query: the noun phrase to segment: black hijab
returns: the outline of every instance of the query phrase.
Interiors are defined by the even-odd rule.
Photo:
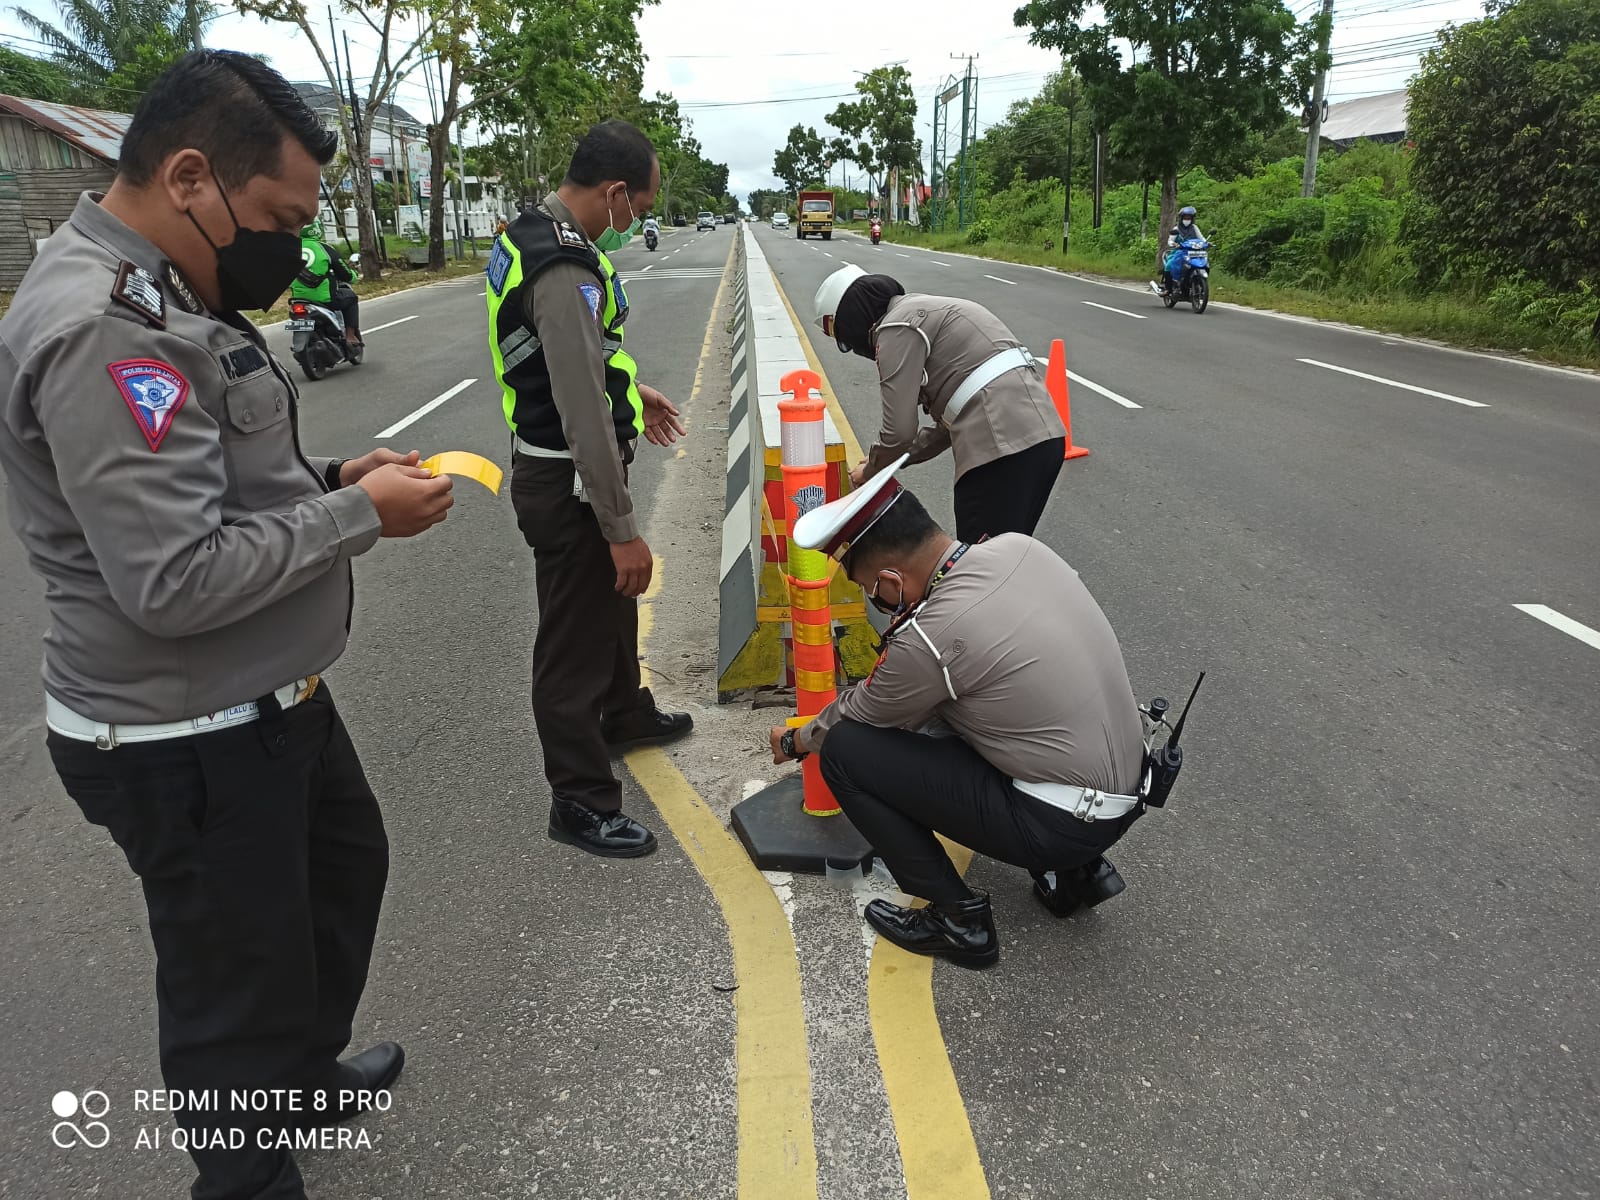
[[[871,340],[871,331],[883,318],[893,299],[906,293],[904,287],[892,277],[881,274],[867,274],[855,280],[841,298],[834,320],[835,339],[841,348],[867,358],[874,358],[874,351]]]

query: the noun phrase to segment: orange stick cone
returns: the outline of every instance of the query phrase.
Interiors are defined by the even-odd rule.
[[[1061,338],[1052,341],[1046,374],[1046,385],[1066,431],[1065,460],[1087,456],[1090,452],[1087,447],[1077,446],[1073,444],[1070,410],[1069,381],[1067,375],[1064,342]]]

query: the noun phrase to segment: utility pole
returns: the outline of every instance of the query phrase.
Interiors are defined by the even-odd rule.
[[[203,49],[201,6],[199,0],[185,0],[185,16],[192,38],[192,50],[199,51]]]
[[[1102,226],[1103,210],[1103,182],[1102,157],[1103,133],[1097,130],[1095,134],[1094,152],[1093,228],[1098,229]]]
[[[1316,175],[1327,79],[1327,69],[1320,70],[1315,83],[1308,123],[1308,137],[1302,184],[1302,197],[1308,197],[1313,194]],[[1322,0],[1321,14],[1324,22],[1320,43],[1320,51],[1325,57],[1328,53],[1331,34],[1333,0]]]
[[[1068,253],[1069,246],[1073,167],[1073,141],[1076,98],[1076,76],[1069,81],[1069,139],[1067,156],[1063,226],[1062,254]]]

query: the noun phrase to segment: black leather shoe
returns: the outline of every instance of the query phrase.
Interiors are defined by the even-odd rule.
[[[622,812],[600,813],[578,804],[552,801],[548,831],[552,840],[575,846],[597,856],[623,858],[641,857],[653,853],[657,846],[656,838],[650,831]]]
[[[1126,884],[1114,866],[1102,855],[1083,865],[1054,873],[1054,883],[1047,874],[1033,873],[1035,898],[1057,918],[1064,918],[1084,907],[1093,907],[1125,891]]]
[[[641,705],[632,711],[602,722],[602,735],[609,747],[616,748],[646,744],[663,744],[689,734],[693,727],[693,719],[687,713],[667,713],[657,708],[649,689],[640,689]]]
[[[945,958],[962,967],[980,969],[993,965],[999,958],[998,938],[993,922],[990,900],[987,895],[975,895],[969,899],[951,904],[913,908],[900,907],[879,899],[870,902],[865,909],[865,920],[883,937],[908,952]]]
[[[373,1107],[370,1093],[389,1089],[400,1076],[405,1060],[405,1051],[398,1043],[387,1040],[340,1062],[337,1068],[338,1088],[341,1092],[368,1093],[367,1097],[356,1096],[353,1103],[341,1105],[338,1093],[329,1097],[330,1107],[324,1111],[307,1110],[301,1117],[301,1124],[308,1128],[324,1128],[348,1121]]]

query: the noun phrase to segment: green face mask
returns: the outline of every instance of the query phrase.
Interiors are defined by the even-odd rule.
[[[624,195],[632,220],[626,230],[618,231],[610,222],[610,213],[608,205],[608,227],[595,241],[596,247],[601,251],[609,254],[623,247],[638,233],[642,225],[642,220],[635,215],[625,189]]]

